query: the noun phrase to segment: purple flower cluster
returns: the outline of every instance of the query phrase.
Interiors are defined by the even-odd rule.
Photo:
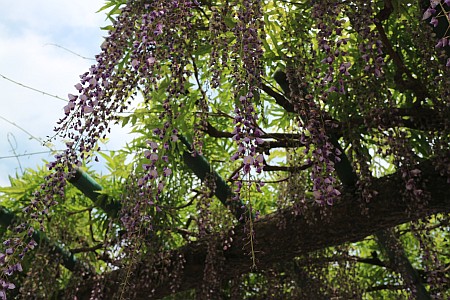
[[[2,279],[0,279],[0,299],[4,299],[5,300],[7,299],[6,292],[8,290],[16,289],[14,284],[9,282]]]
[[[344,22],[343,18],[335,17],[342,14],[342,3],[338,1],[316,1],[312,10],[312,16],[316,21],[317,26],[318,54],[323,58],[320,65],[312,70],[307,70],[305,63],[295,62],[293,66],[285,69],[291,92],[290,98],[299,116],[299,127],[302,131],[300,142],[305,146],[303,152],[307,160],[307,164],[314,164],[311,171],[312,191],[315,202],[320,205],[332,205],[341,193],[336,187],[337,183],[334,175],[335,169],[335,163],[339,161],[340,151],[334,147],[330,140],[328,130],[335,125],[324,124],[324,119],[328,118],[323,111],[323,105],[327,103],[330,92],[345,93],[344,78],[350,75],[351,63],[347,57],[346,46],[348,39],[344,37],[345,33],[343,27]],[[303,78],[307,72],[315,72],[314,85],[308,86]],[[307,205],[306,202],[297,205]]]
[[[238,147],[237,151],[232,155],[231,160],[234,161],[240,158],[243,160],[242,175],[238,171],[232,178],[236,183],[237,187],[234,192],[236,193],[236,199],[238,199],[242,187],[242,183],[239,179],[241,175],[243,176],[250,177],[250,173],[253,168],[258,175],[262,172],[264,164],[264,158],[263,154],[258,152],[258,145],[265,143],[261,138],[263,132],[255,126],[257,118],[252,103],[249,101],[253,98],[251,94],[247,96],[240,96],[239,101],[241,105],[235,108],[235,116],[234,121],[235,127],[232,138],[236,143]],[[256,187],[258,191],[263,184],[262,182],[256,181]],[[249,181],[249,186],[252,184]]]
[[[102,51],[100,55],[96,56],[97,64],[92,66],[89,71],[80,76],[81,80],[75,87],[80,95],[69,94],[69,103],[64,108],[66,116],[59,121],[60,126],[54,130],[60,132],[63,138],[71,140],[69,146],[72,150],[75,146],[83,159],[83,154],[96,149],[96,144],[99,138],[104,138],[111,122],[117,120],[116,112],[122,112],[127,109],[129,102],[129,97],[133,98],[133,92],[139,85],[143,86],[144,95],[149,95],[151,91],[158,88],[160,73],[160,57],[172,57],[171,66],[173,78],[173,83],[168,89],[169,95],[165,108],[171,105],[169,99],[176,97],[184,90],[183,86],[184,80],[182,64],[185,59],[181,50],[182,39],[176,33],[186,37],[191,28],[188,18],[190,9],[194,4],[189,1],[157,1],[151,5],[146,3],[143,14],[141,5],[131,5],[124,7],[122,13],[114,24],[114,29],[102,45]],[[117,66],[127,62],[127,67],[135,72],[126,72]],[[77,163],[77,154],[71,156],[75,161],[70,160],[69,163]],[[181,32],[165,30],[174,26]],[[129,39],[133,41],[131,50],[129,50]],[[135,30],[138,25],[140,30]]]
[[[210,208],[216,188],[216,185],[214,175],[208,174],[205,178],[202,185],[201,190],[200,198],[197,204],[197,215],[198,213],[197,221],[197,225],[200,238],[204,238],[208,233],[214,232],[214,216]]]
[[[348,42],[348,38],[342,37],[343,33],[343,25],[346,20],[339,18],[335,18],[342,13],[342,6],[338,3],[327,3],[327,1],[321,1],[314,4],[312,15],[316,20],[318,32],[317,36],[319,49],[325,57],[321,62],[326,66],[326,70],[323,75],[321,85],[324,87],[328,87],[328,92],[334,92],[345,93],[345,89],[343,77],[350,75],[349,71],[351,64],[346,57],[348,53],[345,50],[345,46]]]
[[[440,19],[444,19],[448,25],[450,22],[450,0],[430,0],[430,5],[424,13],[422,19],[423,20],[430,19],[430,24],[434,27],[438,27]],[[439,49],[440,48],[450,47],[450,33],[447,27],[446,35],[440,38],[437,43],[435,47]],[[450,68],[450,57],[447,58],[446,66]]]
[[[336,180],[333,174],[335,170],[335,162],[339,161],[340,151],[333,146],[329,141],[329,137],[325,133],[323,129],[321,129],[322,125],[313,119],[310,119],[309,123],[305,128],[309,135],[302,133],[300,141],[306,146],[303,152],[306,155],[310,154],[312,157],[307,159],[307,163],[313,162],[313,166],[311,172],[311,179],[313,183],[313,188],[312,188],[314,199],[318,204],[323,205],[325,204],[332,205],[341,192],[335,188],[336,184]]]
[[[348,14],[353,28],[358,34],[360,41],[358,48],[361,54],[362,62],[364,66],[364,71],[369,74],[373,74],[378,78],[383,75],[382,69],[385,63],[383,55],[382,44],[377,30],[372,30],[371,28],[375,23],[372,5],[366,5],[358,6],[358,9],[354,9]]]
[[[146,183],[154,181],[159,178],[161,174],[164,179],[172,174],[171,169],[167,165],[169,160],[167,155],[161,155],[161,159],[158,155],[158,143],[151,141],[146,142],[150,147],[151,150],[145,150],[144,155],[149,161],[149,164],[143,164],[143,168],[148,173],[143,177],[139,179],[138,184],[139,187],[143,187]],[[162,192],[164,185],[164,181],[159,179],[157,186],[158,193]],[[157,166],[158,161],[162,161],[166,165],[162,167],[162,172],[158,175]],[[168,149],[169,145],[166,143],[164,143],[164,151]],[[174,136],[176,139],[177,137],[175,134]]]
[[[234,50],[238,53],[242,62],[242,66],[246,73],[241,78],[251,87],[259,87],[262,73],[263,73],[262,69],[261,58],[263,53],[262,49],[261,34],[263,27],[262,23],[260,19],[262,15],[260,1],[250,0],[244,0],[243,5],[239,10],[237,14],[238,16],[238,21],[235,28],[233,30],[236,37],[236,47],[240,48]]]
[[[449,15],[449,11],[446,11],[445,8],[444,3],[449,9],[450,5],[450,0],[442,0],[444,1],[438,0],[430,0],[430,5],[424,13],[422,17],[422,20],[426,20],[430,18],[431,16],[430,24],[434,26],[435,27],[439,24],[438,18],[440,17],[444,17],[448,19],[450,18]],[[437,11],[436,7],[439,6],[442,8],[442,14],[438,16],[436,16]]]
[[[211,78],[211,85],[214,89],[220,86],[220,79],[222,74],[222,70],[228,69],[228,64],[230,48],[229,39],[226,34],[228,30],[225,18],[230,17],[229,13],[231,9],[227,1],[219,7],[211,7],[211,16],[209,22],[209,27],[210,37],[209,42],[212,47],[210,58],[209,66],[212,73]]]
[[[264,160],[263,154],[258,152],[257,147],[263,143],[261,137],[263,133],[257,126],[258,115],[256,111],[255,106],[257,99],[255,96],[261,84],[262,69],[261,58],[263,53],[262,50],[263,27],[260,19],[262,15],[260,1],[244,0],[236,13],[237,17],[236,24],[233,30],[236,38],[236,42],[232,50],[234,70],[233,75],[237,83],[234,94],[238,100],[235,107],[234,114],[234,122],[233,139],[236,143],[238,148],[236,152],[231,158],[232,161],[242,158],[243,162],[242,174],[236,173],[233,177],[237,185],[235,192],[235,199],[239,198],[242,186],[241,175],[250,178],[252,167],[258,175],[263,170]],[[256,185],[257,190],[260,190],[262,183],[257,180]],[[249,188],[253,182],[249,180]]]
[[[193,33],[189,18],[192,8],[199,5],[194,1],[154,1],[150,4],[132,3],[121,8],[121,13],[113,23],[113,27],[101,48],[101,53],[96,56],[96,62],[89,70],[80,76],[80,82],[75,85],[77,94],[68,94],[68,103],[64,108],[64,117],[58,121],[58,126],[54,129],[66,142],[67,148],[64,153],[55,157],[55,161],[48,164],[48,168],[53,172],[45,178],[45,182],[33,196],[29,206],[23,210],[31,219],[38,222],[43,230],[43,219],[57,202],[57,197],[64,197],[64,189],[67,177],[71,175],[70,170],[75,166],[80,166],[83,159],[91,156],[94,151],[99,150],[97,143],[100,138],[105,138],[110,129],[111,122],[117,121],[117,114],[127,109],[134,92],[139,85],[144,86],[144,94],[149,95],[152,89],[157,89],[161,78],[159,74],[161,57],[169,60],[173,80],[167,91],[169,95],[163,105],[165,110],[160,117],[164,126],[160,133],[161,139],[165,139],[166,132],[169,140],[175,141],[177,137],[176,130],[172,129],[172,123],[174,116],[171,112],[172,101],[178,97],[184,90],[185,75],[187,71],[183,67],[186,63],[185,39]],[[151,163],[144,165],[148,173],[139,183],[140,188],[150,185],[157,190],[146,199],[149,206],[152,198],[158,197],[164,187],[164,179],[172,173],[169,167],[156,168],[156,161],[167,163],[167,157],[158,153],[150,142],[150,152],[145,154]],[[27,251],[35,247],[34,241],[24,244],[24,239],[19,239],[17,243],[8,248],[5,255],[11,256],[11,259],[5,260],[4,274],[10,275],[21,270],[20,263],[14,263],[13,255],[21,259]],[[14,228],[18,235],[22,231],[25,236],[33,231],[27,232],[28,225],[22,224]],[[135,221],[143,216],[137,207]],[[3,291],[11,287],[5,283]],[[168,147],[167,142],[163,142],[163,147]],[[147,183],[153,181],[157,186]],[[130,51],[130,39],[133,45]],[[125,68],[133,71],[128,72]]]
[[[129,235],[134,235],[138,236],[145,235],[152,227],[151,220],[154,213],[161,212],[161,208],[158,206],[167,178],[172,174],[172,170],[168,167],[169,161],[168,156],[163,153],[169,148],[168,143],[164,143],[162,149],[159,149],[159,144],[153,141],[148,141],[147,144],[150,149],[144,151],[144,155],[148,163],[144,163],[141,167],[145,170],[145,175],[137,180],[137,184],[133,185],[135,195],[129,194],[126,199],[121,219]]]
[[[10,277],[17,272],[22,272],[23,270],[20,260],[22,260],[24,256],[28,251],[33,249],[38,244],[31,238],[33,231],[31,227],[26,236],[31,239],[28,243],[24,243],[23,239],[15,238],[10,238],[4,241],[3,244],[6,248],[4,253],[0,253],[0,266],[2,269],[3,274]],[[6,291],[16,288],[14,284],[4,279],[4,276],[0,281],[0,299],[6,299]],[[15,228],[15,231],[22,232],[25,224],[21,224]],[[18,256],[16,252],[21,252]]]
[[[22,209],[28,220],[27,222],[21,223],[12,228],[14,237],[10,237],[3,242],[5,248],[5,253],[0,253],[0,263],[3,275],[10,276],[17,272],[22,272],[22,266],[20,262],[29,251],[34,249],[37,245],[33,238],[34,229],[31,225],[39,224],[40,230],[44,232],[44,219],[49,213],[52,207],[58,204],[57,197],[64,197],[64,188],[66,184],[66,175],[63,168],[56,163],[50,163],[48,167],[56,171],[50,174],[45,177],[45,183],[40,185],[40,189],[33,194],[29,205]],[[0,299],[5,293],[5,289],[0,290]],[[13,289],[15,285],[8,283],[9,289]],[[3,285],[5,288],[6,281]]]
[[[152,132],[161,142],[147,141],[149,148],[143,153],[148,162],[143,164],[145,175],[139,178],[132,184],[130,192],[124,197],[124,206],[121,221],[127,229],[131,239],[138,239],[153,229],[152,216],[161,211],[160,204],[161,196],[168,177],[172,174],[166,152],[169,148],[170,143],[178,141],[178,131],[175,127],[174,122],[179,115],[174,112],[174,107],[183,106],[176,101],[185,91],[185,84],[190,72],[184,67],[190,58],[184,41],[194,33],[190,21],[191,9],[199,4],[189,1],[155,1],[150,4],[145,4],[141,18],[135,22],[139,25],[139,30],[133,30],[130,34],[133,38],[129,67],[133,71],[131,79],[132,87],[141,86],[145,97],[151,97],[153,91],[158,90],[164,71],[160,68],[164,65],[169,67],[171,78],[170,83],[165,91],[167,95],[161,103],[163,109],[158,116],[161,126]],[[123,78],[129,75],[120,74]]]

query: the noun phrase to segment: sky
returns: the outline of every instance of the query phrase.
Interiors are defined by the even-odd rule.
[[[7,8],[0,9],[0,183],[0,187],[9,185],[9,176],[20,175],[27,168],[34,168],[44,164],[43,160],[52,161],[52,156],[48,153],[49,149],[40,143],[53,134],[53,129],[58,119],[64,115],[63,108],[65,104],[62,100],[28,89],[9,80],[67,99],[67,93],[77,94],[74,86],[79,80],[79,75],[85,72],[95,61],[83,58],[61,48],[65,48],[87,58],[93,58],[98,53],[106,32],[99,28],[108,25],[104,12],[96,13],[103,4],[105,0],[80,0],[76,1],[60,0],[35,1],[31,0],[8,1]],[[127,129],[114,127],[106,148],[111,150],[120,149],[129,138]]]

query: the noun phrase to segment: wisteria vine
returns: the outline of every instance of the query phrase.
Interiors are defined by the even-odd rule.
[[[188,0],[129,1],[123,5],[90,69],[80,76],[80,82],[75,85],[76,92],[69,94],[64,113],[54,130],[57,137],[65,141],[67,149],[46,166],[50,171],[23,211],[28,220],[10,228],[14,235],[3,242],[5,250],[0,256],[3,274],[0,280],[0,299],[6,299],[6,292],[16,287],[8,278],[23,270],[22,261],[26,254],[37,246],[34,236],[36,230],[45,231],[45,219],[65,197],[66,184],[78,168],[91,160],[97,160],[95,153],[100,150],[99,141],[108,136],[112,124],[119,121],[119,114],[129,109],[139,92],[147,104],[161,107],[157,117],[158,126],[152,130],[143,149],[135,155],[139,160],[121,199],[120,227],[124,229],[121,254],[128,259],[128,276],[139,255],[152,246],[158,251],[160,245],[150,240],[158,225],[155,220],[164,212],[164,194],[175,171],[170,155],[177,147],[184,125],[195,118],[192,155],[202,155],[202,135],[207,129],[210,112],[210,95],[220,91],[227,80],[234,109],[226,114],[232,116],[233,129],[229,134],[234,144],[230,160],[240,166],[229,179],[233,186],[231,200],[239,204],[243,200],[246,215],[240,218],[247,226],[253,266],[256,266],[254,220],[251,192],[255,188],[259,193],[265,183],[261,180],[269,150],[263,151],[267,136],[262,125],[262,111],[266,108],[262,93],[266,72],[278,63],[277,59],[285,62],[285,74],[288,85],[283,96],[270,90],[294,107],[298,144],[304,147],[300,153],[291,152],[295,160],[303,160],[310,167],[310,201],[306,201],[307,194],[294,189],[296,195],[289,195],[302,214],[309,206],[327,209],[338,201],[342,192],[338,185],[345,181],[336,169],[348,152],[354,162],[350,167],[360,174],[354,188],[368,204],[377,193],[372,188],[373,175],[368,163],[372,155],[365,147],[365,132],[349,132],[344,122],[336,121],[346,113],[364,116],[359,124],[375,137],[370,150],[390,161],[401,173],[404,185],[404,201],[414,199],[419,206],[410,209],[420,209],[427,201],[418,167],[419,157],[409,146],[411,137],[408,131],[383,125],[386,120],[399,127],[404,120],[393,110],[382,116],[386,109],[397,105],[391,91],[396,88],[388,85],[389,76],[404,84],[407,80],[426,86],[418,88],[404,85],[398,90],[411,92],[417,99],[411,104],[415,109],[428,101],[443,111],[443,105],[430,97],[426,85],[416,79],[414,74],[389,42],[383,28],[383,14],[374,10],[374,4],[363,1],[346,2],[338,0],[314,1],[307,9],[312,28],[298,28],[297,20],[289,20],[290,30],[299,33],[289,41],[283,41],[283,48],[276,57],[267,58],[263,48],[281,45],[268,45],[263,10],[266,3],[259,0],[241,0],[227,1],[216,6]],[[433,28],[444,27],[444,33],[438,37],[433,55],[443,66],[450,67],[449,48],[450,1],[432,0],[421,16]],[[219,291],[222,253],[231,248],[231,238],[226,240],[222,249],[215,249],[212,241],[208,246],[205,268],[205,282],[211,283],[211,291],[203,286],[203,296],[211,298]],[[204,181],[198,206],[197,230],[199,238],[205,238],[214,228],[210,210],[210,201],[216,189],[216,179],[211,174]],[[447,138],[432,135],[429,140],[437,156],[445,157]],[[200,113],[186,106],[185,100],[194,80],[201,93],[194,106]],[[200,70],[195,62],[204,46],[201,42],[208,42],[207,62]],[[429,249],[425,248],[426,259],[440,266],[441,262]],[[203,24],[198,15],[206,16],[208,34],[200,33]],[[440,161],[436,166],[448,176],[447,163]],[[441,289],[443,284],[435,273],[432,284]],[[340,138],[352,145],[347,149],[341,149]],[[179,264],[173,268],[181,272],[184,258],[180,257]],[[178,285],[178,274],[172,274],[174,287]],[[448,100],[449,91],[441,91],[441,97]],[[389,73],[390,64],[395,64],[396,73]],[[417,239],[422,244],[424,238],[417,233]],[[158,99],[154,95],[158,92],[164,96]],[[446,81],[440,73],[437,80]],[[354,58],[355,48],[360,55]],[[296,3],[289,3],[289,7],[296,7]],[[207,82],[205,91],[202,80]],[[215,276],[208,279],[208,272]]]

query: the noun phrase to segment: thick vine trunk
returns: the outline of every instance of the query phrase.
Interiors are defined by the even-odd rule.
[[[254,227],[256,235],[255,251],[257,268],[261,270],[269,268],[278,262],[285,261],[309,252],[344,243],[358,241],[380,230],[392,227],[412,220],[416,220],[437,213],[450,211],[450,184],[433,169],[432,163],[428,161],[420,165],[423,184],[426,188],[427,199],[423,204],[415,203],[412,199],[404,200],[405,183],[400,174],[395,174],[374,180],[373,187],[379,194],[365,206],[369,209],[366,214],[361,214],[361,202],[358,196],[350,192],[343,193],[340,202],[328,209],[325,217],[322,209],[318,208],[310,212],[307,218],[296,214],[290,209],[269,215],[255,222]],[[172,293],[171,286],[176,285],[178,291],[201,287],[203,280],[203,272],[208,251],[207,241],[198,241],[166,254],[164,264],[172,277],[160,277],[157,284],[151,283],[155,266],[161,267],[163,262],[149,262],[144,259],[131,273],[128,282],[130,289],[128,295],[135,299],[157,299]],[[224,252],[221,266],[223,279],[229,279],[251,270],[252,262],[249,255],[250,251],[248,233],[239,225],[234,231],[232,247]],[[117,270],[105,275],[105,299],[112,299],[117,293],[123,281],[125,270]],[[173,268],[181,256],[185,258],[183,268],[175,280]],[[80,290],[79,299],[88,299],[92,281]],[[215,247],[221,252],[223,245],[223,239],[217,239]],[[413,206],[421,209],[412,210]]]

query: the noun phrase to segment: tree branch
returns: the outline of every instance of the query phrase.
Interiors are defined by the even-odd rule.
[[[325,126],[334,124],[325,129],[331,134],[335,134],[338,138],[342,136],[342,131],[346,128],[350,128],[359,127],[368,131],[367,124],[372,122],[366,122],[365,119],[374,119],[378,120],[374,126],[385,128],[403,127],[425,131],[441,131],[448,126],[448,118],[446,117],[450,111],[439,114],[435,109],[417,106],[410,108],[387,108],[382,112],[380,109],[374,110],[373,114],[369,113],[367,117],[356,116],[349,119],[344,122],[335,120],[329,118],[325,120]],[[288,112],[295,113],[294,105],[284,96],[278,93],[268,86],[263,84],[262,90],[270,96],[274,98],[275,102],[282,107]],[[290,86],[287,82],[286,75],[283,71],[278,70],[276,79],[278,84],[285,89]],[[423,91],[415,91],[424,97],[428,97],[428,93]],[[414,82],[410,84],[417,86],[414,89],[423,89]],[[397,63],[404,64],[399,57]],[[334,125],[338,125],[335,129]],[[284,92],[289,94],[289,91]]]
[[[94,252],[97,250],[102,249],[104,247],[103,243],[101,243],[91,247],[87,247],[71,249],[70,252],[74,254],[77,253]]]
[[[313,216],[306,218],[295,214],[292,208],[269,215],[254,222],[256,237],[256,250],[259,269],[265,269],[282,260],[290,260],[305,253],[345,243],[358,241],[380,230],[388,228],[410,221],[419,219],[437,213],[450,211],[450,185],[445,178],[437,174],[430,160],[419,165],[429,196],[429,200],[420,211],[410,212],[408,208],[414,200],[408,199],[403,199],[404,195],[401,188],[404,184],[401,174],[397,173],[373,181],[373,187],[378,193],[371,202],[367,204],[368,210],[367,214],[362,214],[358,203],[363,200],[351,193],[344,192],[340,200],[327,211],[327,219],[323,219],[323,207],[315,207],[308,213]],[[179,275],[179,291],[195,288],[203,283],[203,271],[208,250],[207,241],[203,240],[191,244],[163,255],[165,264],[161,262],[152,262],[151,266],[166,266],[171,273],[171,266],[176,265],[180,257],[184,257],[183,273]],[[222,272],[224,279],[230,279],[250,271],[251,261],[248,256],[247,241],[247,233],[244,232],[243,225],[239,225],[234,231],[232,247],[223,252],[224,260]],[[134,299],[139,299],[151,295],[154,288],[154,298],[159,298],[172,293],[170,279],[161,278],[157,281],[151,281],[153,268],[144,260],[133,270],[129,282],[133,282]],[[117,270],[105,275],[105,280],[111,283],[105,297],[111,296],[118,291],[124,270]],[[88,299],[90,290],[94,282],[86,280],[86,286],[80,290],[79,299]],[[223,249],[222,238],[216,242],[216,249]]]
[[[381,40],[386,51],[392,59],[397,69],[394,80],[398,87],[400,91],[405,90],[409,90],[413,91],[419,101],[415,104],[420,107],[420,102],[424,101],[426,97],[430,97],[425,85],[420,80],[413,77],[411,72],[406,66],[397,51],[395,51],[387,35],[381,22],[388,19],[393,10],[391,1],[386,0],[384,9],[382,9],[375,20],[375,26],[379,34]],[[405,80],[403,79],[403,75],[406,75],[407,79]]]
[[[265,165],[264,167],[264,171],[277,171],[296,172],[310,168],[312,166],[312,163],[307,164],[298,166],[281,166]]]

